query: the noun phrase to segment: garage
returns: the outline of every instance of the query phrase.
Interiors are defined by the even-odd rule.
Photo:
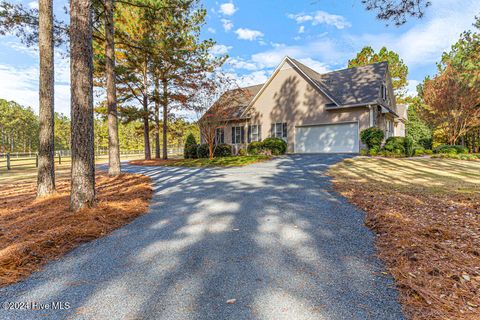
[[[299,126],[295,128],[295,153],[358,153],[359,151],[358,122],[352,122],[350,123],[328,124],[305,126]]]

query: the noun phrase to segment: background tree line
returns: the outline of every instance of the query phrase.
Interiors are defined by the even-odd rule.
[[[17,152],[38,152],[39,117],[35,113],[31,107],[25,107],[13,101],[7,101],[0,98],[0,153]],[[142,150],[144,147],[143,134],[143,123],[139,120],[127,121],[130,119],[124,119],[124,121],[120,121],[118,126],[120,150]],[[168,147],[181,148],[184,143],[184,137],[191,133],[198,139],[199,135],[198,126],[193,122],[179,118],[169,120],[168,127]],[[66,150],[70,150],[70,130],[71,120],[64,114],[54,113],[54,131],[55,151]],[[94,120],[94,133],[95,150],[104,150],[108,149],[108,123],[104,114],[97,114]],[[150,132],[156,129],[152,126],[150,126]]]

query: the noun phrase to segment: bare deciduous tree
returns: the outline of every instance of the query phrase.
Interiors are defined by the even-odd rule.
[[[228,121],[235,117],[235,113],[238,112],[238,106],[244,106],[248,100],[249,92],[240,88],[233,79],[220,73],[213,74],[201,85],[195,98],[199,110],[207,110],[201,117],[198,122],[200,131],[201,142],[207,144],[209,149],[209,158],[213,160],[216,147],[219,142],[217,136],[217,129],[223,129],[227,126]]]

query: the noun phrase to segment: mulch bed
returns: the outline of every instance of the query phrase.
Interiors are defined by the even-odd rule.
[[[98,238],[127,223],[147,211],[152,194],[150,178],[136,174],[123,174],[117,177],[110,177],[104,173],[99,173],[96,178],[97,194],[97,203],[95,207],[83,209],[75,213],[69,210],[69,201],[70,181],[66,178],[57,179],[57,194],[44,198],[36,200],[36,183],[29,183],[5,184],[1,185],[0,209],[0,286],[4,286],[21,280],[51,260],[59,257],[84,242]]]
[[[379,255],[395,279],[406,315],[412,319],[480,319],[480,196],[476,194],[460,194],[430,193],[419,190],[397,190],[377,182],[360,183],[354,179],[344,179],[340,177],[334,181],[335,189],[366,212],[366,224],[376,232]]]

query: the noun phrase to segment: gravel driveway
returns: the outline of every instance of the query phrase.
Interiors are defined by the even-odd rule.
[[[153,178],[155,190],[150,212],[108,236],[81,246],[20,283],[0,289],[0,302],[37,302],[38,306],[55,302],[69,303],[69,308],[61,310],[13,311],[0,310],[0,319],[265,319],[403,319],[392,279],[382,273],[384,266],[375,258],[374,236],[363,224],[364,214],[332,191],[328,177],[322,175],[328,166],[346,157],[341,155],[294,155],[240,168],[209,169],[125,166],[125,170],[147,174]],[[237,299],[232,305],[225,302],[230,299]]]

